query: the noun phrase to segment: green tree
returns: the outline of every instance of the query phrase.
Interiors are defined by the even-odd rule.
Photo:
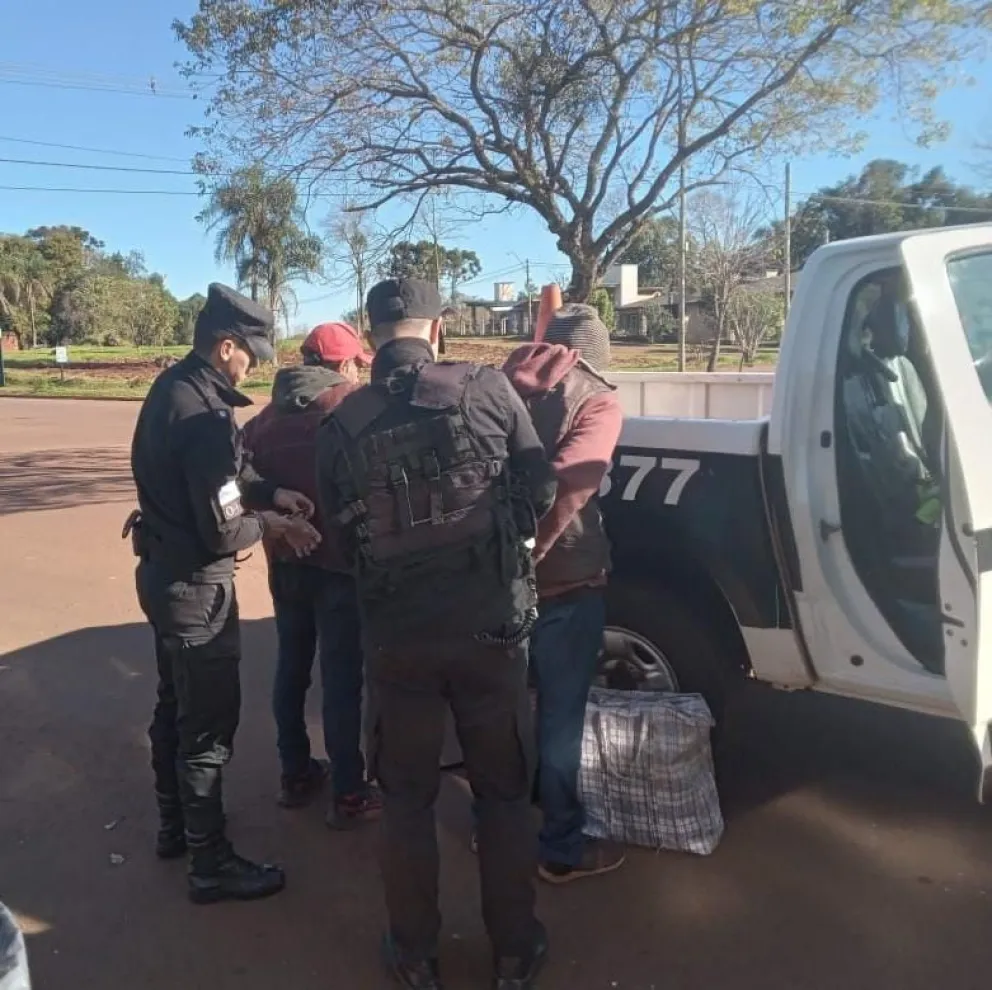
[[[37,251],[33,251],[25,256],[20,272],[20,291],[27,304],[29,315],[32,345],[33,349],[38,346],[38,330],[40,314],[52,295],[51,273],[43,256]]]
[[[382,268],[382,274],[387,278],[400,279],[415,278],[439,284],[445,267],[445,259],[448,253],[446,249],[427,240],[422,240],[418,242],[402,241],[391,246]]]
[[[458,285],[479,275],[481,264],[476,253],[470,250],[447,248],[428,239],[416,242],[402,241],[391,246],[381,269],[383,276],[389,278],[416,278],[431,282],[439,286],[447,282],[450,292],[449,299],[453,304],[456,300]]]
[[[188,345],[193,344],[195,325],[198,317],[206,302],[206,298],[201,294],[197,293],[178,303],[178,317],[174,327],[172,339],[175,344]]]
[[[92,342],[102,344],[131,344],[139,346],[161,346],[171,343],[180,314],[178,304],[162,284],[148,278],[138,279],[124,275],[88,270],[75,280],[62,287],[53,301],[52,343]]]
[[[9,328],[14,330],[23,338],[25,331],[29,331],[32,346],[37,347],[39,326],[47,324],[47,313],[44,308],[52,294],[52,273],[49,265],[36,243],[26,237],[1,237],[0,242],[0,317]]]
[[[288,323],[290,302],[293,298],[290,283],[298,279],[308,280],[321,271],[322,244],[319,238],[306,232],[303,212],[299,205],[296,187],[290,178],[270,178],[258,164],[239,171],[217,183],[211,191],[209,204],[198,217],[216,236],[216,256],[219,261],[234,262],[239,286],[248,289],[252,299],[263,302],[275,313],[283,315]]]
[[[449,300],[452,305],[456,305],[458,298],[458,285],[477,277],[481,271],[481,263],[476,253],[470,250],[456,249],[449,249],[444,252],[442,263],[450,290]]]
[[[629,246],[620,260],[626,264],[638,264],[639,285],[660,288],[673,289],[679,282],[678,222],[666,217],[648,219],[633,237]]]
[[[903,163],[890,160],[873,160],[857,175],[823,188],[797,205],[792,222],[792,254],[794,267],[800,267],[816,249],[827,242],[920,228],[949,226],[992,219],[992,196],[980,194],[969,187],[954,183],[939,166],[920,175]],[[779,262],[783,255],[784,231],[780,221],[763,233]]]
[[[678,321],[669,308],[659,298],[645,304],[643,323],[645,334],[652,343],[667,343],[678,339]]]
[[[983,50],[992,13],[987,0],[740,0],[725,3],[633,0],[494,0],[486,3],[380,0],[316,4],[309,0],[201,0],[198,14],[175,28],[190,52],[189,75],[212,78],[211,119],[196,132],[207,142],[203,168],[270,158],[327,182],[344,181],[363,192],[362,207],[408,202],[415,213],[427,193],[444,188],[477,195],[497,206],[525,207],[540,216],[571,263],[570,298],[586,302],[606,269],[623,255],[645,220],[669,212],[676,201],[679,169],[688,166],[690,191],[722,180],[729,170],[773,150],[850,150],[865,136],[850,128],[895,94],[922,139],[941,132],[932,110],[936,93],[956,76],[961,62]]]
[[[599,288],[594,291],[589,301],[591,305],[595,307],[603,324],[612,332],[615,328],[616,321],[615,310],[612,298],[609,292],[603,288]]]

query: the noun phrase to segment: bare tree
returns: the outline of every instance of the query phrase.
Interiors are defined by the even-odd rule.
[[[647,221],[673,207],[679,169],[688,162],[690,192],[754,158],[754,152],[782,145],[815,147],[817,135],[834,151],[859,141],[849,126],[854,111],[861,118],[889,96],[901,97],[904,120],[915,115],[925,132],[932,130],[933,97],[965,58],[984,44],[983,28],[992,18],[988,0],[734,0],[405,0],[203,0],[199,13],[176,29],[193,56],[186,72],[211,98],[202,168],[259,158],[311,184],[351,182],[361,190],[363,209],[405,199],[415,210],[423,196],[441,188],[477,193],[487,202],[531,209],[541,216],[571,264],[570,295],[579,302],[588,299],[600,274],[620,256]]]
[[[327,223],[330,257],[335,268],[346,272],[345,278],[354,286],[358,329],[363,333],[367,331],[365,305],[365,299],[370,280],[379,268],[386,253],[390,236],[376,230],[368,213],[350,211],[347,207],[338,214],[331,217]]]
[[[741,351],[739,370],[754,364],[759,349],[764,341],[771,336],[780,334],[783,327],[785,312],[784,300],[780,295],[768,290],[754,290],[750,287],[738,285],[734,290],[729,301],[727,311],[727,322],[731,335]]]
[[[714,335],[707,370],[716,371],[722,342],[727,333],[729,308],[735,292],[745,279],[761,275],[767,256],[767,242],[756,237],[767,218],[767,203],[761,198],[741,189],[732,189],[724,193],[704,192],[694,197],[688,207],[688,225],[695,248],[691,256],[694,281],[699,288],[713,321]]]

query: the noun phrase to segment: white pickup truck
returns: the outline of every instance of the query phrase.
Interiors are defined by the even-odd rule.
[[[959,719],[969,727],[980,759],[979,797],[992,794],[992,412],[992,224],[842,241],[819,249],[800,275],[784,338],[769,416],[747,420],[630,416],[601,492],[603,512],[615,549],[605,650],[605,677],[611,684],[701,691],[719,718],[734,682],[749,677],[786,689],[812,689]]]

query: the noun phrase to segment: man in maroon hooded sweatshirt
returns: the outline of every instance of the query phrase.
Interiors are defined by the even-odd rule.
[[[620,434],[623,414],[614,387],[599,374],[609,366],[609,332],[592,306],[566,305],[555,313],[541,343],[523,345],[511,354],[503,369],[530,410],[536,428],[556,472],[559,487],[553,508],[538,524],[535,551],[540,602],[539,617],[530,639],[530,665],[538,690],[539,795],[544,820],[540,838],[540,876],[548,882],[558,884],[611,871],[624,863],[623,850],[608,843],[594,842],[583,837],[584,814],[577,792],[585,709],[601,650],[605,621],[605,587],[610,567],[610,548],[598,506],[598,492]]]
[[[278,639],[278,656],[273,692],[273,707],[282,772],[279,802],[286,808],[307,805],[327,776],[326,764],[313,759],[303,713],[315,652],[319,657],[323,695],[322,713],[325,748],[331,762],[333,797],[326,824],[341,829],[375,819],[381,811],[381,802],[366,782],[366,769],[360,745],[363,684],[363,661],[356,591],[339,538],[323,526],[318,509],[311,521],[324,537],[319,549],[302,561],[277,542],[265,542]],[[372,363],[356,331],[345,323],[327,323],[314,328],[302,345],[303,365],[282,368],[274,379],[271,404],[246,425],[245,440],[256,466],[264,465],[269,475],[316,500],[316,433],[322,421],[358,384],[358,366]]]

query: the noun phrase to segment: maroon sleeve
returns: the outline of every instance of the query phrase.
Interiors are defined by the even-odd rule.
[[[580,407],[570,429],[552,460],[558,483],[556,499],[551,510],[539,523],[534,558],[539,562],[555,543],[573,517],[598,491],[608,467],[620,435],[623,417],[620,403],[614,391],[593,396]]]

